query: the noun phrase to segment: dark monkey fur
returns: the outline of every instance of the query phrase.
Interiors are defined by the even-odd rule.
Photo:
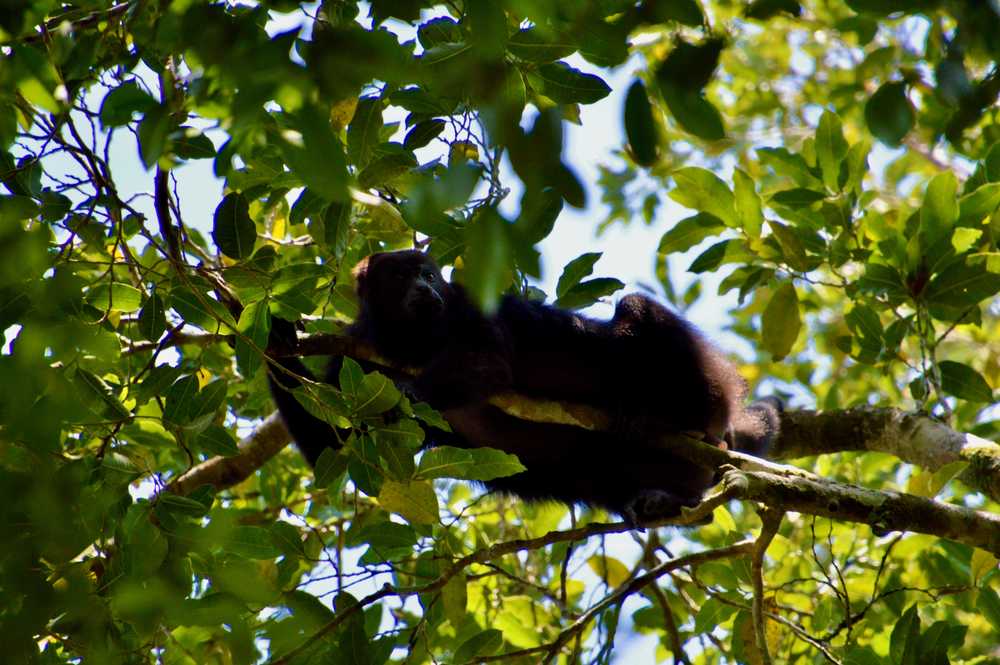
[[[506,296],[493,316],[482,315],[460,286],[446,282],[432,259],[416,250],[374,254],[356,268],[360,315],[348,333],[371,343],[378,353],[394,364],[422,370],[407,388],[412,395],[440,410],[454,432],[428,431],[429,442],[470,447],[487,446],[516,454],[527,471],[485,483],[488,488],[532,500],[554,499],[570,504],[598,506],[619,514],[634,524],[678,515],[682,506],[695,506],[713,481],[713,472],[655,448],[657,435],[685,432],[756,455],[765,455],[778,430],[781,402],[771,397],[744,408],[745,384],[733,366],[683,319],[644,295],[628,295],[618,303],[612,320],[600,321],[514,296]],[[568,425],[532,422],[514,417],[485,402],[492,395],[507,391],[534,397],[593,405],[611,414],[614,425],[610,431],[591,431]],[[287,374],[276,369],[270,373],[274,399],[301,451],[312,465],[326,446],[337,444],[330,425],[310,415],[288,391],[299,384]],[[296,374],[309,375],[299,360],[289,357],[280,363]],[[336,383],[340,362],[335,359],[325,380]]]

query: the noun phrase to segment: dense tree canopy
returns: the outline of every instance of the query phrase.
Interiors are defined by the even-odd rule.
[[[984,663],[1000,661],[1000,448],[994,386],[1000,385],[1000,4],[973,0],[601,0],[423,0],[208,2],[6,0],[0,4],[0,481],[0,636],[5,662],[166,663],[609,662],[627,649],[632,662]],[[429,406],[411,403],[383,376],[346,361],[343,390],[310,383],[300,396],[317,414],[352,432],[341,452],[325,453],[313,473],[291,446],[267,393],[269,315],[304,321],[303,355],[367,355],[337,333],[358,313],[350,269],[374,250],[425,247],[487,309],[507,290],[578,309],[621,293],[623,276],[594,274],[602,242],[564,267],[554,293],[541,293],[539,244],[569,208],[593,210],[601,233],[613,226],[650,225],[663,232],[658,248],[635,246],[636,259],[655,263],[660,295],[682,310],[699,299],[726,302],[728,327],[757,351],[740,369],[754,387],[792,397],[775,457],[797,466],[748,461],[693,441],[661,442],[710,465],[726,464],[718,491],[680,523],[714,515],[711,525],[631,531],[602,513],[481,494],[472,482],[517,471],[517,459],[495,451],[421,450],[421,422],[441,422]],[[615,127],[583,125],[591,133],[621,132],[621,150],[602,156],[598,183],[584,183],[564,151],[568,127],[613,92],[606,81],[628,71]],[[502,403],[526,419],[557,419],[567,405],[537,404],[511,394]]]

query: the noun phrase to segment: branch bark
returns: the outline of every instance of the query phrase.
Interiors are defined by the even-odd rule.
[[[792,478],[765,472],[745,471],[729,468],[723,477],[724,492],[740,499],[758,501],[770,507],[845,521],[867,524],[876,532],[903,531],[923,533],[951,539],[1000,555],[1000,516],[889,490],[873,490],[827,480],[816,480],[799,477]]]
[[[973,435],[955,431],[938,421],[926,416],[889,408],[860,407],[854,409],[824,413],[803,410],[785,412],[782,417],[781,433],[771,454],[772,459],[786,459],[848,451],[884,452],[933,472],[952,462],[968,462],[969,466],[961,475],[962,481],[1000,502],[1000,445]]]
[[[262,421],[256,429],[239,443],[240,454],[229,457],[214,457],[193,467],[168,484],[167,491],[183,495],[187,495],[201,485],[212,485],[217,491],[231,487],[245,480],[288,444],[292,440],[279,414],[274,412]]]

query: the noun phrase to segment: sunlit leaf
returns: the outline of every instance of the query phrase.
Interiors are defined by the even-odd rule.
[[[789,282],[785,282],[774,292],[762,316],[761,325],[762,347],[773,355],[775,359],[780,359],[788,355],[797,339],[802,323],[798,299],[794,286]]]

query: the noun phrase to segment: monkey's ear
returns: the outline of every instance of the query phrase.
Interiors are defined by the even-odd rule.
[[[371,256],[368,256],[361,260],[352,270],[352,275],[356,281],[356,289],[359,295],[363,294],[367,287],[367,278]]]

